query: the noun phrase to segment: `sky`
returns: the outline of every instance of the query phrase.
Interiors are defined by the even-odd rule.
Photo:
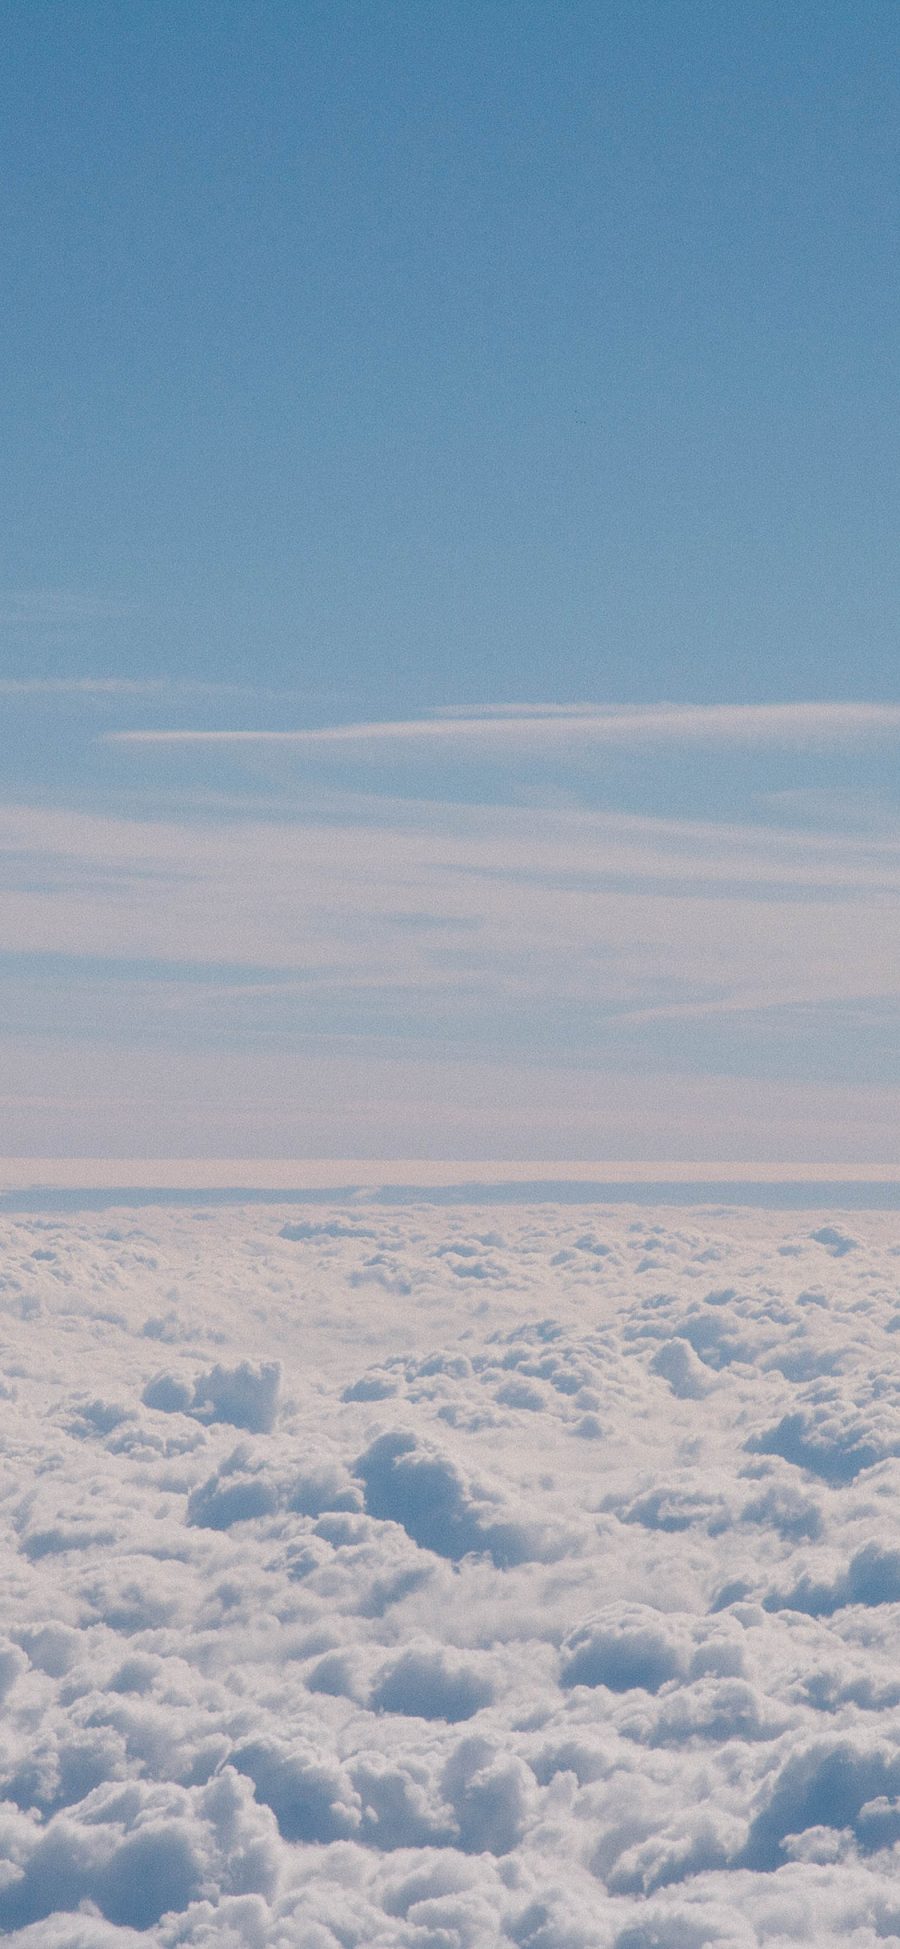
[[[556,4],[155,3],[3,6],[3,250],[6,273],[0,612],[0,1155],[53,1157],[374,1157],[900,1163],[897,553],[900,20],[894,5]]]

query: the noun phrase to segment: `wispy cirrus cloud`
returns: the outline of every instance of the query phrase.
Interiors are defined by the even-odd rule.
[[[745,704],[573,705],[514,705],[468,713],[449,708],[426,718],[345,723],[309,728],[139,728],[107,733],[107,741],[119,744],[248,744],[289,746],[311,750],[343,747],[360,752],[388,745],[459,745],[499,752],[507,748],[537,749],[649,744],[805,745],[828,746],[895,738],[900,734],[900,705],[886,702],[813,700],[806,702]]]
[[[192,823],[126,820],[8,806],[0,817],[0,919],[5,939],[23,952],[206,963],[218,984],[223,963],[293,971],[335,996],[390,989],[427,1010],[441,993],[475,1014],[508,1006],[512,998],[553,1010],[568,1003],[614,1009],[622,1019],[690,1013],[716,1014],[897,996],[899,852],[896,842],[591,814],[547,815],[538,831],[532,812],[488,809],[459,821],[454,809],[436,807],[412,825],[372,819],[367,801],[364,818],[323,821]]]
[[[70,697],[75,699],[93,697],[130,699],[185,700],[213,699],[218,700],[261,698],[268,700],[301,696],[308,703],[310,694],[275,690],[259,685],[166,677],[137,679],[115,676],[71,676],[0,678],[0,695],[11,697]]]
[[[689,1147],[760,1156],[764,1133],[784,1156],[885,1154],[897,1098],[896,1023],[900,997],[900,834],[891,815],[868,831],[819,805],[813,830],[796,793],[878,783],[900,732],[900,706],[865,703],[613,707],[512,705],[408,720],[251,730],[254,704],[185,708],[174,686],[170,719],[205,717],[208,728],[130,728],[125,696],[108,752],[147,753],[150,816],[115,815],[110,794],[96,807],[0,807],[0,934],[13,946],[0,969],[10,1068],[14,1043],[33,1076],[42,1037],[66,1049],[62,1147],[90,1148],[106,1110],[73,1102],[72,1051],[101,1045],[130,1053],[129,1090],[158,1074],[160,1104],[179,1081],[178,1129],[202,1148],[290,1144],[303,1104],[303,1144],[324,1155],[407,1154],[409,1145],[509,1150],[518,1117],[529,1141],[570,1156],[595,1141],[612,1154],[684,1155],[685,1090],[669,1078],[688,1076],[696,1115]],[[247,752],[253,792],[221,802],[159,795],[167,750],[185,750],[187,774],[227,773],[229,751]],[[19,1148],[52,1148],[53,1105],[19,1126]],[[303,781],[292,796],[258,797],[258,777],[285,772]],[[269,724],[312,713],[312,701],[282,695]],[[159,1144],[174,1144],[164,1112],[152,1119]],[[445,1071],[459,1079],[459,1102],[447,1109]],[[773,785],[790,789],[782,825]],[[505,802],[510,778],[528,802]]]
[[[896,1120],[896,1022],[900,996],[900,851],[895,841],[567,811],[406,805],[396,819],[365,796],[354,820],[349,800],[340,818],[140,820],[43,807],[0,808],[0,914],[4,1089],[12,1097],[9,1149],[30,1153],[114,1147],[289,1152],[295,1145],[323,1156],[438,1154],[555,1154],[889,1157]],[[114,1105],[96,1078],[114,1073]]]
[[[103,698],[140,699],[164,697],[171,694],[173,686],[166,681],[148,679],[144,680],[113,677],[54,677],[50,678],[0,678],[0,696],[11,698]]]
[[[0,628],[27,631],[56,630],[118,620],[134,612],[134,605],[116,595],[98,591],[52,588],[0,589]]]

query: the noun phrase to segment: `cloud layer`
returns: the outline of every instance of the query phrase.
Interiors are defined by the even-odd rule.
[[[900,1005],[900,850],[891,833],[836,834],[591,811],[354,802],[323,816],[147,819],[19,807],[0,810],[0,921],[13,950],[0,958],[4,1032],[0,1059],[13,1113],[7,1147],[22,1154],[255,1152],[260,1143],[283,1154],[513,1156],[525,1129],[534,1155],[784,1157],[845,1160],[893,1156],[897,1118],[896,1016]],[[128,1078],[116,1110],[99,1099],[96,1061],[109,1078]]]
[[[328,1949],[702,1949],[809,1941],[870,1949],[899,1935],[900,1699],[895,1650],[900,1589],[897,1232],[893,1217],[553,1207],[385,1209],[359,1202],[293,1214],[277,1207],[4,1219],[0,1331],[3,1540],[0,1929],[21,1949],[137,1949],[138,1944]]]
[[[895,764],[900,707],[879,700],[617,706],[512,703],[426,717],[293,728],[302,700],[183,684],[161,694],[97,680],[72,692],[22,692],[9,759],[28,803],[0,804],[0,1070],[8,1081],[9,1149],[24,1155],[241,1153],[514,1156],[528,1130],[534,1154],[664,1158],[705,1155],[848,1160],[897,1155],[900,875]],[[75,1078],[97,1061],[124,1084],[115,1107]],[[96,713],[118,728],[85,748],[85,711]]]

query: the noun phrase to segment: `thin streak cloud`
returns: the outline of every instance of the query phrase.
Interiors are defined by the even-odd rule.
[[[167,680],[132,680],[120,678],[80,678],[46,678],[0,679],[0,695],[7,697],[103,697],[140,698],[170,695],[173,687]]]
[[[80,677],[0,678],[0,697],[69,697],[174,698],[179,700],[201,698],[297,698],[298,693],[272,689],[257,684],[208,681],[165,677],[141,679],[117,677],[81,676]],[[308,702],[309,691],[302,693]]]
[[[107,733],[105,741],[120,744],[249,744],[290,746],[310,750],[338,746],[361,750],[389,744],[474,744],[485,749],[562,746],[634,744],[642,742],[809,745],[835,745],[895,737],[900,733],[900,705],[892,703],[811,701],[790,703],[574,707],[513,707],[505,714],[443,715],[420,719],[361,722],[297,729],[138,729]]]

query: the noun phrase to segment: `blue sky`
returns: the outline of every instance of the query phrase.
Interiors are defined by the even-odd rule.
[[[896,317],[900,274],[900,18],[894,5],[530,4],[36,4],[6,11],[2,122],[8,281],[0,634],[0,1048],[6,1153],[880,1160],[898,1156],[900,927]]]

